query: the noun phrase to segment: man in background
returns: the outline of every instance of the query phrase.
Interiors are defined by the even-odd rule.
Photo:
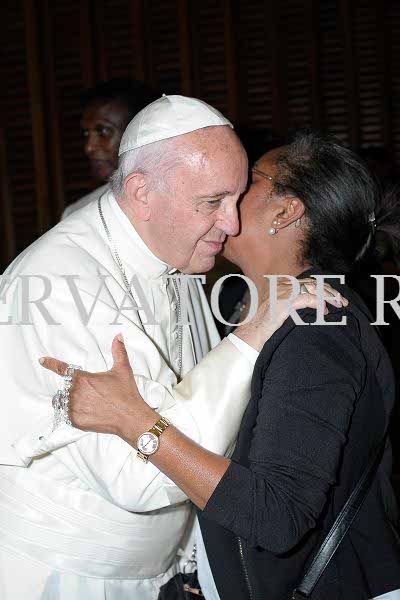
[[[83,108],[81,123],[81,128],[84,139],[84,151],[89,160],[91,176],[98,184],[102,184],[90,193],[68,206],[63,212],[62,219],[100,197],[103,193],[109,189],[108,180],[118,165],[118,150],[122,135],[128,124],[139,111],[159,97],[154,91],[141,81],[120,78],[102,82],[96,86],[84,92],[82,100]]]

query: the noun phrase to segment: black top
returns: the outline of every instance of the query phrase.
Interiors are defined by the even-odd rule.
[[[199,518],[211,567],[221,599],[287,600],[300,579],[306,566],[333,523],[364,470],[370,456],[378,446],[386,429],[394,401],[394,381],[390,361],[374,327],[370,325],[372,318],[358,296],[348,288],[329,280],[351,303],[345,310],[330,306],[325,321],[339,321],[346,315],[348,325],[313,325],[295,326],[292,319],[288,319],[263,348],[255,366],[250,402],[244,416],[231,464]],[[314,590],[311,600],[367,600],[400,587],[400,555],[392,523],[397,521],[397,509],[390,481],[391,467],[391,450],[388,442],[383,458],[364,504],[351,529]],[[314,323],[315,310],[298,311],[304,321]]]

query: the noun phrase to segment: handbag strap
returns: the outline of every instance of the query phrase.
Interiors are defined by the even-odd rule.
[[[336,519],[325,539],[321,545],[305,574],[301,582],[294,590],[292,596],[292,600],[297,600],[305,597],[309,597],[328,564],[331,560],[361,508],[381,460],[385,446],[387,437],[387,432],[386,432],[375,454],[374,453],[352,493]]]

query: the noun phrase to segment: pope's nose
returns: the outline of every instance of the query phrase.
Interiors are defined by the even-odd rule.
[[[226,211],[224,215],[223,221],[220,227],[226,234],[230,236],[236,236],[239,232],[239,222],[238,211],[236,205],[235,206]]]

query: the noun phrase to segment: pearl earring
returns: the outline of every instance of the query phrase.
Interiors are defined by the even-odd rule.
[[[277,229],[273,227],[272,227],[268,229],[268,234],[272,236],[276,234],[277,233]]]
[[[295,222],[295,226],[296,228],[300,227],[301,223],[301,218],[297,219]]]

